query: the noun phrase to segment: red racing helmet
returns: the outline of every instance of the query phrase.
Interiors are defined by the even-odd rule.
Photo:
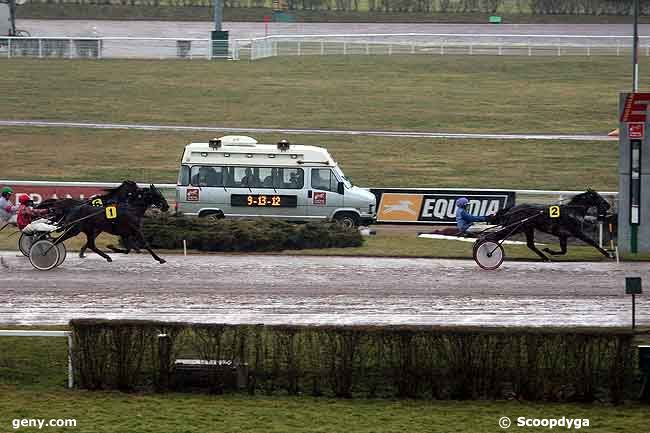
[[[22,204],[27,205],[31,200],[30,196],[26,194],[22,194],[19,198],[19,203]]]

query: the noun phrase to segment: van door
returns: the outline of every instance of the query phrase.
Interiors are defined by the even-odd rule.
[[[179,189],[180,199],[184,199],[187,207],[192,209],[192,213],[197,213],[201,211],[208,212],[211,210],[219,210],[225,214],[227,211],[227,194],[224,188],[223,167],[215,166],[211,166],[193,165],[190,171],[189,185],[183,189]]]
[[[310,189],[308,190],[309,210],[311,216],[331,217],[335,210],[344,206],[344,196],[338,193],[338,179],[330,168],[311,168],[310,179]]]

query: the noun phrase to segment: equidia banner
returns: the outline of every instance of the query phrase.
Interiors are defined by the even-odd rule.
[[[382,223],[417,224],[455,224],[456,200],[461,197],[466,197],[469,201],[468,211],[474,216],[483,216],[496,213],[500,209],[515,205],[515,192],[502,190],[487,191],[483,190],[455,190],[433,189],[372,189],[379,203],[378,210],[377,222]]]

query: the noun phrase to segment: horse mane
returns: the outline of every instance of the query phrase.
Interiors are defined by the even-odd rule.
[[[110,195],[116,193],[126,186],[130,186],[135,187],[137,188],[137,184],[135,181],[129,180],[125,180],[119,186],[111,188],[105,188],[104,190],[106,194],[106,195]]]

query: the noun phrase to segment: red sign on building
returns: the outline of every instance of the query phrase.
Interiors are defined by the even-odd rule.
[[[629,123],[628,126],[628,138],[631,139],[643,139],[644,137],[644,123]]]
[[[650,93],[629,93],[626,98],[620,120],[622,122],[646,122],[646,116],[647,108],[650,103]]]

